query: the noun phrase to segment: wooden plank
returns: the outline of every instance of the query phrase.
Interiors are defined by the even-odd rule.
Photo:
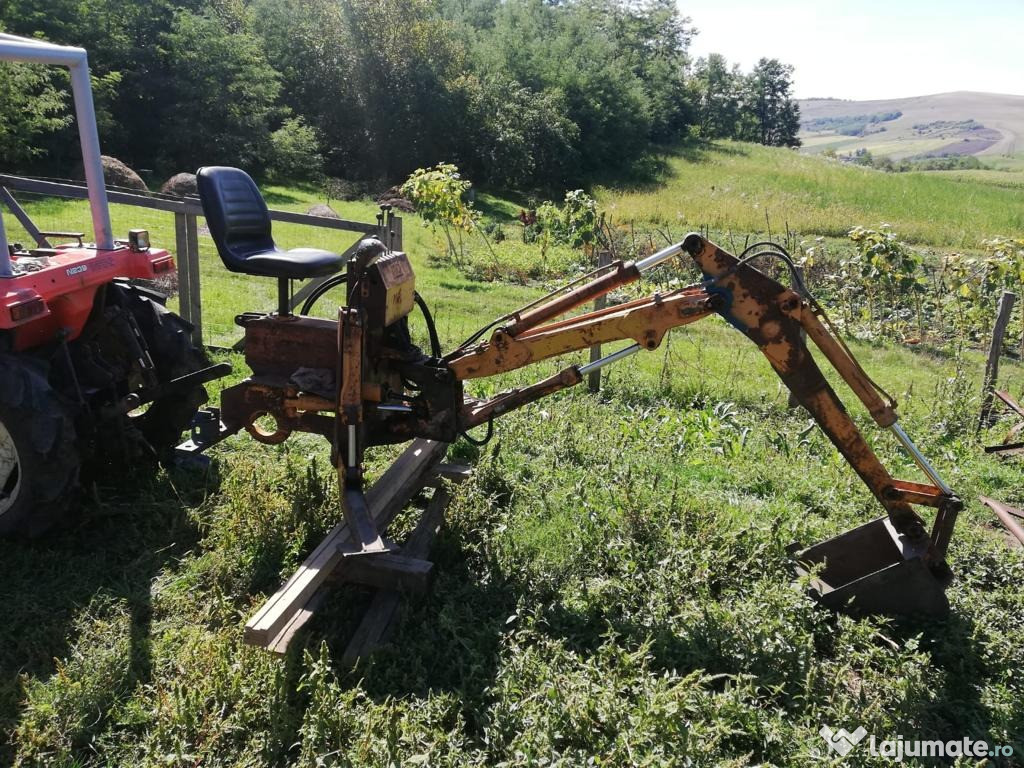
[[[267,650],[280,655],[285,654],[291,641],[296,635],[315,614],[323,601],[325,592],[321,590],[316,592],[306,605],[298,611],[294,615],[285,625],[278,635],[267,645]]]
[[[193,343],[202,346],[202,316],[199,263],[199,251],[196,216],[192,214],[185,214],[187,247],[186,254],[186,269],[189,276],[187,294],[179,292],[179,307],[187,303],[189,307],[188,318],[193,327]]]
[[[463,464],[444,463],[437,465],[436,474],[442,478],[457,483],[461,483],[466,481],[472,476],[473,470],[471,466]]]
[[[391,590],[381,590],[375,596],[363,619],[349,643],[342,657],[342,665],[353,666],[359,659],[368,655],[380,645],[390,631],[401,602],[401,593]],[[426,558],[438,531],[443,523],[450,496],[444,488],[440,488],[435,493],[402,551],[403,556],[415,558]]]
[[[368,586],[374,588],[423,594],[428,588],[433,568],[432,563],[425,559],[390,553],[370,556],[359,556],[346,559],[342,568],[337,569],[339,580]]]
[[[168,199],[163,197],[117,191],[108,189],[107,194],[109,203],[129,205],[176,213],[184,213],[201,216],[203,212],[200,202],[195,198]],[[10,189],[76,199],[88,199],[88,191],[84,185],[50,181],[0,174],[0,185]],[[338,230],[366,233],[376,232],[376,224],[270,209],[269,213],[272,220]]]
[[[0,187],[0,198],[9,209],[22,226],[34,240],[39,248],[48,248],[52,247],[47,239],[35,225],[34,223],[10,192],[4,187]]]
[[[343,559],[341,548],[351,539],[347,524],[343,522],[338,524],[314,550],[294,574],[264,604],[246,624],[244,636],[246,642],[253,645],[269,647],[295,615],[304,608],[318,588]],[[423,481],[447,450],[447,444],[417,438],[366,493],[368,507],[379,530],[384,531],[393,518],[422,487]]]
[[[337,218],[316,216],[287,211],[272,209],[270,215],[272,220],[290,223],[304,224],[332,229],[365,233],[371,233],[377,230],[376,224],[370,224]]]
[[[191,302],[189,298],[191,294],[190,277],[190,268],[188,254],[189,247],[187,230],[186,217],[184,213],[175,213],[176,261],[178,284],[179,306],[179,315],[187,322],[191,322]]]
[[[983,383],[983,398],[981,412],[978,426],[978,430],[992,423],[993,389],[997,383],[999,360],[1002,351],[1003,339],[1009,323],[1016,295],[1008,291],[1004,291],[1000,298],[997,310],[997,315],[990,344]]]
[[[458,485],[472,478],[473,470],[469,465],[443,463],[438,465],[433,476],[427,480],[427,485],[434,487],[440,487],[445,479]]]

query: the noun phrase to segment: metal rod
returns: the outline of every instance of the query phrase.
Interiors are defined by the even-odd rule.
[[[7,206],[18,221],[34,240],[39,248],[51,248],[52,246],[47,239],[47,235],[41,232],[10,192],[4,187],[0,186],[0,201]]]
[[[412,407],[398,404],[385,404],[381,403],[376,406],[377,411],[401,413],[412,413],[413,411]]]
[[[0,207],[0,278],[7,277],[11,277],[13,274],[5,228],[3,222],[2,207]]]
[[[1005,504],[985,496],[979,496],[980,500],[994,512],[1008,531],[1024,545],[1024,528],[1012,518],[1017,511]]]
[[[356,467],[357,448],[356,441],[356,425],[348,425],[348,467]]]
[[[932,482],[937,487],[945,494],[949,495],[953,495],[953,491],[942,479],[938,473],[897,422],[890,425],[890,429],[902,445],[910,454],[915,462],[924,473]]]
[[[578,368],[579,374],[583,377],[592,372],[597,371],[607,366],[633,354],[640,351],[642,347],[638,344],[634,344],[600,359],[582,366]]]
[[[62,66],[69,68],[83,162],[88,190],[96,244],[99,249],[109,250],[114,248],[114,243],[102,166],[101,156],[86,51],[81,48],[65,46],[3,34],[0,38],[0,60],[19,61]]]
[[[676,243],[665,248],[647,257],[636,262],[636,268],[641,272],[646,271],[682,253],[682,243]]]

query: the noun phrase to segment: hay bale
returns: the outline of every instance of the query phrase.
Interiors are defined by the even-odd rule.
[[[376,201],[379,205],[391,205],[394,210],[407,213],[412,213],[415,209],[413,203],[402,195],[399,186],[393,186],[375,197]]]
[[[163,184],[160,189],[160,193],[182,197],[191,195],[192,196],[198,195],[196,175],[192,173],[183,172],[174,175]]]
[[[308,209],[306,213],[310,215],[335,219],[339,219],[341,218],[329,205],[323,204],[317,204]]]
[[[149,191],[147,186],[139,175],[122,161],[109,156],[101,156],[105,185],[114,186],[145,193]]]

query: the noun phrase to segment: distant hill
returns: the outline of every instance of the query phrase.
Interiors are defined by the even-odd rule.
[[[805,153],[820,153],[830,148],[842,156],[863,148],[878,156],[887,156],[896,159],[950,155],[977,155],[998,166],[1003,159],[1024,155],[1024,96],[962,91],[890,100],[856,101],[827,98],[801,100],[801,137]]]

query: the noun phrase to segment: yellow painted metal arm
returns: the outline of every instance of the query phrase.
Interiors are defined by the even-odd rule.
[[[687,288],[664,294],[657,294],[624,304],[600,310],[528,330],[514,336],[505,328],[496,329],[489,340],[449,361],[449,366],[459,380],[484,377],[513,370],[552,357],[587,348],[592,345],[630,339],[647,349],[655,349],[669,329],[691,323],[715,312],[717,299],[701,289]]]

